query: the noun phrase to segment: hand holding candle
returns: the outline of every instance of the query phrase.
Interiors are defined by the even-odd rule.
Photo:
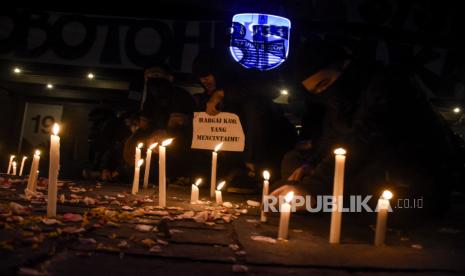
[[[278,239],[284,239],[284,240],[288,238],[289,223],[290,219],[291,207],[290,203],[292,200],[294,196],[294,192],[292,191],[285,196],[283,204],[281,204],[280,209],[280,219],[278,235]]]
[[[7,172],[7,174],[10,174],[12,168],[12,164],[15,157],[15,155],[11,155],[9,161]]]
[[[215,191],[217,174],[217,160],[218,152],[221,148],[223,144],[224,143],[221,143],[217,145],[212,153],[212,158],[211,177],[211,184],[210,195],[212,199],[215,195]]]
[[[269,192],[269,183],[270,175],[269,171],[265,170],[264,172],[263,170],[263,176],[264,180],[263,184],[262,201],[262,205],[265,204],[265,197],[268,196]],[[262,222],[266,222],[267,220],[267,218],[265,213],[262,209],[261,213],[261,217],[260,221]]]
[[[222,194],[221,190],[224,186],[226,182],[224,181],[223,181],[219,183],[217,188],[215,192],[216,198],[216,202],[217,204],[221,204],[223,203],[222,198]]]
[[[47,217],[56,217],[57,193],[57,186],[59,170],[60,156],[60,138],[58,134],[60,128],[58,124],[54,123],[52,130],[53,134],[52,132],[50,143],[50,151],[49,174],[48,193],[47,210]]]
[[[30,192],[35,193],[36,189],[36,180],[38,176],[38,170],[40,158],[40,151],[38,150],[36,150],[34,155],[30,170],[28,182],[26,190]]]
[[[199,200],[199,190],[198,186],[201,184],[202,180],[201,178],[198,178],[195,183],[195,184],[192,185],[191,198],[191,204],[197,204]]]
[[[157,143],[155,143],[151,145],[150,146],[147,150],[146,154],[145,169],[143,187],[144,189],[148,188],[149,178],[151,164],[152,152],[154,148],[159,144]]]
[[[335,167],[333,193],[333,199],[336,203],[336,205],[333,209],[331,218],[331,222],[329,242],[335,244],[340,243],[340,237],[342,216],[343,198],[344,172],[346,154],[346,150],[342,148],[339,148],[334,151],[335,155]]]
[[[23,156],[20,168],[19,175],[20,176],[22,176],[25,163],[25,162],[27,159],[27,157],[25,156]]]
[[[144,161],[141,159],[140,159],[135,169],[133,182],[132,191],[131,193],[134,195],[139,191],[140,172],[140,168],[142,165]]]
[[[171,139],[164,140],[160,146],[159,147],[159,206],[164,207],[166,207],[166,147],[171,144],[174,139],[170,138]]]
[[[385,190],[382,195],[378,201],[377,208],[378,213],[377,215],[377,219],[375,235],[375,246],[380,246],[384,245],[387,227],[387,222],[388,212],[390,208],[390,201],[389,201],[393,196],[393,195],[389,190]]]

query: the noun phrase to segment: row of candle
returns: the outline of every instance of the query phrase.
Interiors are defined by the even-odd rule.
[[[17,162],[15,161],[14,160],[16,156],[11,154],[8,166],[7,173],[8,174],[16,175],[17,173]],[[27,159],[27,156],[23,156],[20,167],[19,174],[17,175],[22,176],[25,163]]]
[[[47,217],[56,217],[57,192],[58,177],[60,165],[59,166],[60,158],[60,138],[58,135],[59,129],[59,125],[55,123],[52,128],[52,132],[50,142],[49,171],[47,203]],[[34,195],[36,191],[39,165],[41,151],[36,150],[33,157],[30,170],[27,186],[25,190],[25,195]],[[13,161],[15,156],[13,154],[10,158],[7,174],[9,174],[12,168],[12,175],[16,175],[16,162]],[[22,176],[25,160],[27,160],[27,156],[24,156],[20,167],[19,176]]]
[[[340,234],[341,228],[344,179],[345,156],[346,152],[343,148],[335,149],[335,168],[333,188],[333,197],[336,201],[336,208],[332,210],[329,243],[336,244],[340,242]],[[49,177],[47,208],[47,217],[56,217],[57,185],[60,155],[59,151],[60,147],[59,128],[58,124],[54,124],[51,137],[50,150]],[[386,190],[378,202],[377,208],[378,212],[375,236],[375,245],[380,245],[384,244],[387,222],[387,216],[390,205],[389,201],[392,197],[392,193]],[[172,138],[163,141],[159,147],[159,206],[166,207],[166,148],[173,140]],[[287,239],[290,218],[291,206],[290,204],[295,193],[291,191],[285,196],[283,204],[280,207],[280,221],[278,233],[278,239]],[[216,179],[217,159],[218,153],[223,143],[216,146],[212,154],[211,183],[211,198],[216,197],[216,204],[222,204],[222,199],[221,189],[225,184],[224,180],[216,188]],[[132,194],[136,194],[139,189],[140,173],[140,169],[144,161],[141,158],[141,150],[144,144],[140,143],[136,146],[135,157],[135,170],[132,190]],[[34,155],[27,186],[26,193],[34,193],[36,189],[37,173],[40,157],[40,151],[37,150]],[[152,151],[157,146],[156,142],[147,149],[146,160],[146,165],[143,188],[147,188],[148,184]],[[270,173],[265,170],[263,174],[264,178],[262,200],[263,204],[269,192],[269,185]],[[194,204],[198,203],[200,178],[192,186],[191,199],[191,203]],[[12,169],[14,175],[16,175],[16,163],[13,161],[15,156],[11,155],[7,174]],[[261,222],[266,222],[266,215],[262,210],[260,218]],[[24,167],[24,163],[27,157],[23,157],[20,171],[21,176]]]
[[[159,206],[166,207],[166,147],[172,143],[173,137],[162,142],[159,148]],[[218,152],[224,143],[221,143],[216,145],[212,154],[211,183],[210,194],[211,198],[216,198],[217,204],[222,202],[221,190],[225,183],[224,182],[216,186],[216,180],[217,164]],[[135,163],[133,183],[132,190],[132,194],[137,194],[139,190],[140,174],[140,169],[144,162],[141,158],[143,143],[139,143],[136,147],[135,152]],[[143,188],[148,188],[148,184],[150,172],[150,167],[153,149],[159,144],[154,142],[147,150],[145,164],[146,164],[144,176]],[[201,182],[195,183],[197,184],[192,186],[192,193],[196,192],[197,202],[198,200],[198,186]],[[193,194],[192,197],[196,197]]]
[[[335,169],[333,187],[333,198],[335,201],[336,208],[333,208],[331,216],[331,221],[329,239],[329,243],[334,244],[338,244],[340,240],[343,200],[344,175],[345,159],[346,150],[339,148],[334,151],[335,155]],[[390,200],[394,195],[386,189],[378,201],[376,210],[378,211],[375,233],[375,240],[374,245],[379,246],[384,245],[386,233],[388,212],[390,208]],[[279,208],[280,214],[280,220],[278,232],[278,239],[287,239],[288,233],[291,209],[291,203],[295,193],[291,191],[284,197],[284,201]],[[270,173],[264,170],[263,175],[264,181],[263,185],[262,204],[264,204],[269,191],[269,185]],[[260,222],[266,222],[266,216],[262,209]]]

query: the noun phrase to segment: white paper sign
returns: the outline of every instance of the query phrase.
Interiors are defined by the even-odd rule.
[[[61,120],[63,110],[63,106],[57,105],[49,105],[30,103],[26,103],[26,108],[23,120],[23,139],[27,141],[33,148],[41,144],[47,143],[50,138],[51,128],[55,122],[60,122]]]
[[[193,120],[193,133],[192,148],[197,149],[201,149],[214,150],[215,146],[222,142],[221,151],[233,151],[240,152],[244,151],[245,141],[245,137],[239,117],[235,114],[231,113],[223,112],[215,116],[211,116],[204,112],[195,112]]]

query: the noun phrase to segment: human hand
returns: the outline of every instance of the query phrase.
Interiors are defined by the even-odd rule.
[[[280,202],[279,201],[279,198],[283,197],[284,197],[290,192],[294,192],[294,198],[297,197],[302,197],[306,199],[309,194],[311,193],[302,187],[293,185],[284,185],[279,188],[274,190],[269,196],[278,198],[276,202]],[[297,206],[295,210],[300,211],[305,210],[305,204],[301,205],[303,206]]]
[[[287,180],[290,181],[294,181],[298,182],[298,181],[302,180],[303,177],[311,174],[312,173],[312,169],[311,166],[307,165],[302,165],[302,166],[298,168],[289,176]]]

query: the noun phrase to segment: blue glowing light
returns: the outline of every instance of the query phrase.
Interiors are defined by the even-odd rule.
[[[239,63],[246,68],[255,68],[263,71],[275,68],[282,64],[287,58],[289,50],[289,42],[291,23],[289,19],[282,17],[273,15],[254,13],[235,14],[232,21],[230,47],[230,51],[233,58]]]

